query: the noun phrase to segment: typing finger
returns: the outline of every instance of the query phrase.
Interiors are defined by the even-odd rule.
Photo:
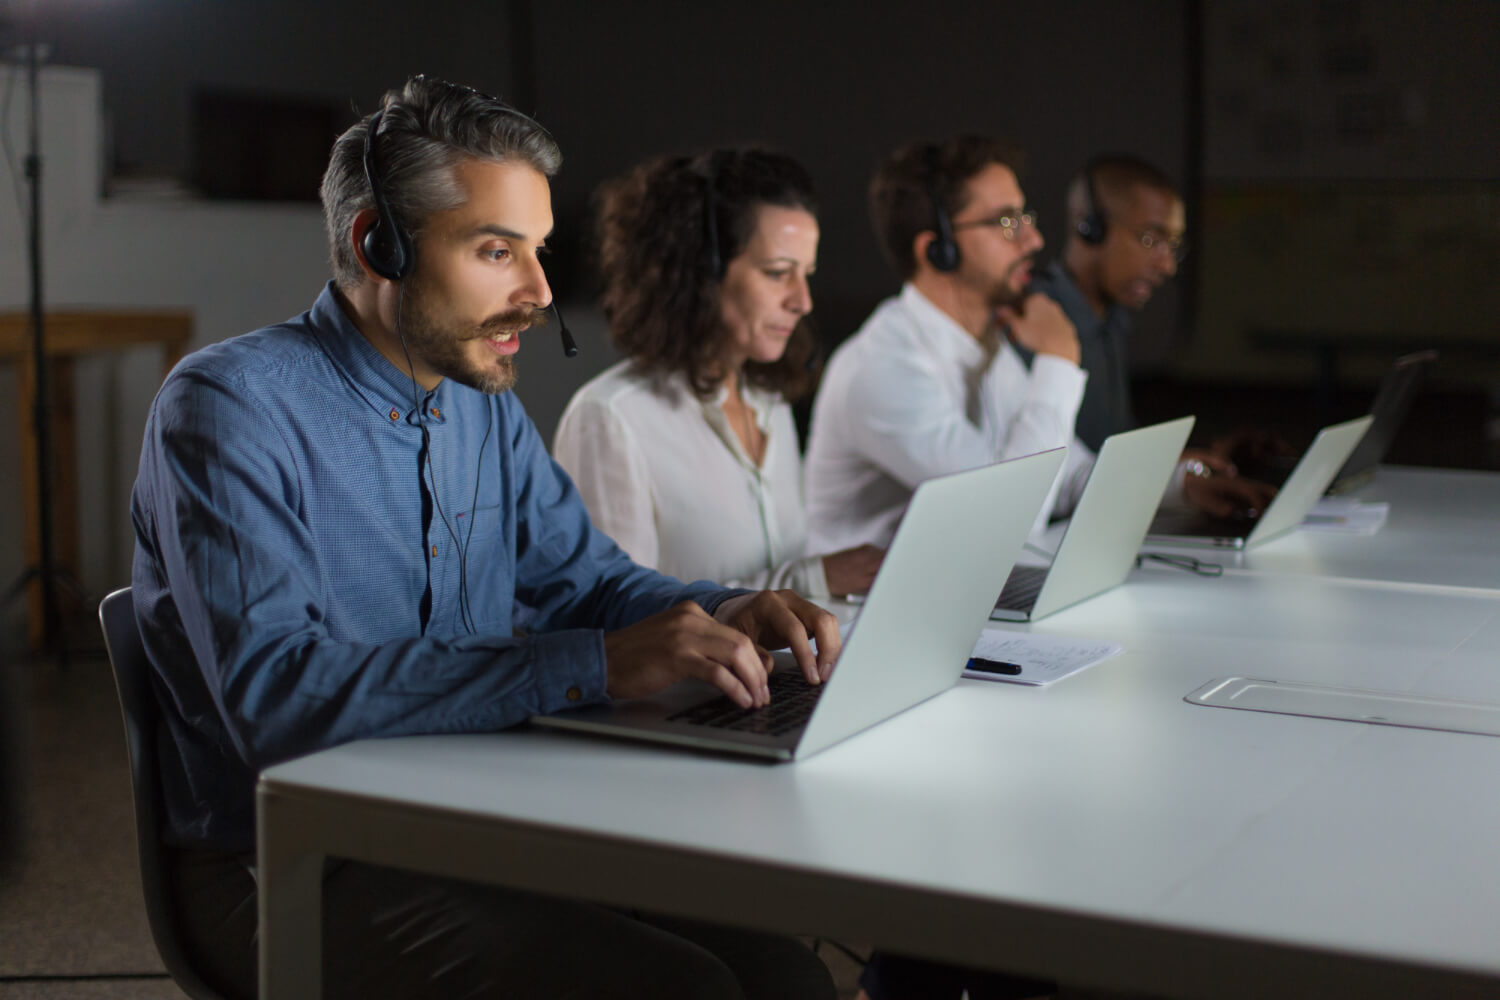
[[[841,649],[841,636],[836,616],[809,601],[789,593],[786,601],[800,623],[803,633],[816,643],[815,663],[818,681],[826,680],[830,674]],[[878,558],[884,555],[883,550],[868,547]],[[810,674],[808,680],[814,682]]]
[[[767,626],[774,637],[787,645],[807,681],[812,684],[820,683],[823,676],[809,640],[807,627],[803,619],[792,607],[794,603],[801,611],[801,605],[809,603],[789,592],[783,592],[784,600],[767,606]]]
[[[700,644],[700,653],[708,661],[728,671],[749,694],[755,707],[769,702],[768,674],[770,657],[743,633],[711,621],[712,630],[704,635]]]
[[[703,657],[698,664],[697,675],[716,686],[742,708],[748,709],[757,707],[759,703],[736,674],[721,664]]]
[[[819,675],[822,680],[827,680],[841,651],[842,638],[837,619],[831,614],[815,609],[820,612],[811,623],[813,634],[816,641]]]

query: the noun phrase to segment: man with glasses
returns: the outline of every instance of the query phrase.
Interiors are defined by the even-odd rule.
[[[1062,257],[1039,272],[1032,287],[1059,304],[1077,332],[1082,367],[1089,376],[1078,414],[1075,435],[1091,449],[1097,450],[1109,436],[1135,427],[1129,378],[1128,343],[1135,313],[1144,308],[1156,290],[1173,277],[1186,252],[1184,203],[1170,179],[1158,168],[1132,155],[1113,154],[1094,157],[1073,177],[1067,193],[1068,235]],[[1262,509],[1275,491],[1269,486],[1239,477],[1227,457],[1228,440],[1221,448],[1188,450],[1168,493],[1215,515],[1227,515],[1238,509]]]
[[[814,407],[806,473],[810,551],[832,551],[863,543],[888,544],[916,485],[926,479],[1072,443],[1077,410],[1087,382],[1073,325],[1055,301],[1029,292],[1034,258],[1044,242],[1017,180],[1015,150],[993,137],[965,135],[936,142],[917,142],[896,150],[878,167],[868,192],[872,221],[884,252],[904,283],[830,359]],[[1038,519],[1042,525],[1054,507],[1070,510],[1093,459],[1086,449],[1074,448]],[[1023,347],[1033,356],[1029,369],[1015,347]]]

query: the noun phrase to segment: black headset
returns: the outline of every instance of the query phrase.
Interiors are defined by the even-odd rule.
[[[1107,219],[1101,208],[1095,187],[1094,175],[1098,160],[1090,160],[1084,167],[1082,172],[1088,204],[1087,212],[1076,222],[1075,230],[1080,239],[1086,244],[1096,246],[1104,242],[1108,233]]]
[[[385,111],[383,107],[372,115],[365,133],[363,165],[377,219],[364,233],[362,248],[368,266],[380,277],[399,282],[412,273],[415,263],[415,246],[411,236],[398,222],[386,196],[375,153],[375,138]],[[559,334],[566,358],[574,358],[578,352],[576,342],[567,327],[554,298],[551,308],[558,321]],[[508,108],[518,116],[530,121],[529,117]]]
[[[958,270],[961,260],[960,249],[955,239],[952,222],[940,198],[938,181],[939,175],[939,159],[937,146],[933,145],[926,149],[927,189],[933,210],[936,238],[927,245],[925,253],[928,261],[939,272],[950,273]]]
[[[366,261],[376,274],[391,281],[400,281],[410,274],[415,262],[414,244],[409,233],[399,225],[385,195],[376,159],[375,137],[384,114],[383,108],[375,112],[368,123],[365,138],[363,164],[377,218],[363,236],[362,247]]]

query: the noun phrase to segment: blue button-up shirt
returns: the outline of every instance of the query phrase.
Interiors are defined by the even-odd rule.
[[[330,284],[307,314],[199,351],[178,364],[153,403],[131,504],[136,538],[132,595],[167,726],[161,744],[170,843],[241,851],[253,844],[253,784],[258,770],[282,760],[360,738],[498,730],[544,712],[606,699],[603,635],[689,598],[711,611],[730,593],[710,583],[688,585],[637,565],[592,524],[568,476],[554,463],[514,394],[488,396],[447,379],[426,393],[376,351],[346,317]],[[517,635],[518,612],[530,634]]]

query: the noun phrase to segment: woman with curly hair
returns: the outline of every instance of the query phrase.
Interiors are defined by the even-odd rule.
[[[865,592],[884,553],[870,545],[831,554],[806,554],[801,455],[789,405],[813,383],[814,339],[805,319],[813,306],[808,281],[815,268],[819,233],[811,180],[801,165],[781,154],[746,147],[658,158],[603,186],[597,196],[597,243],[603,307],[612,339],[626,359],[587,383],[571,400],[555,435],[554,456],[574,479],[595,522],[638,562],[680,578],[712,580],[755,588],[791,588],[811,598]]]

